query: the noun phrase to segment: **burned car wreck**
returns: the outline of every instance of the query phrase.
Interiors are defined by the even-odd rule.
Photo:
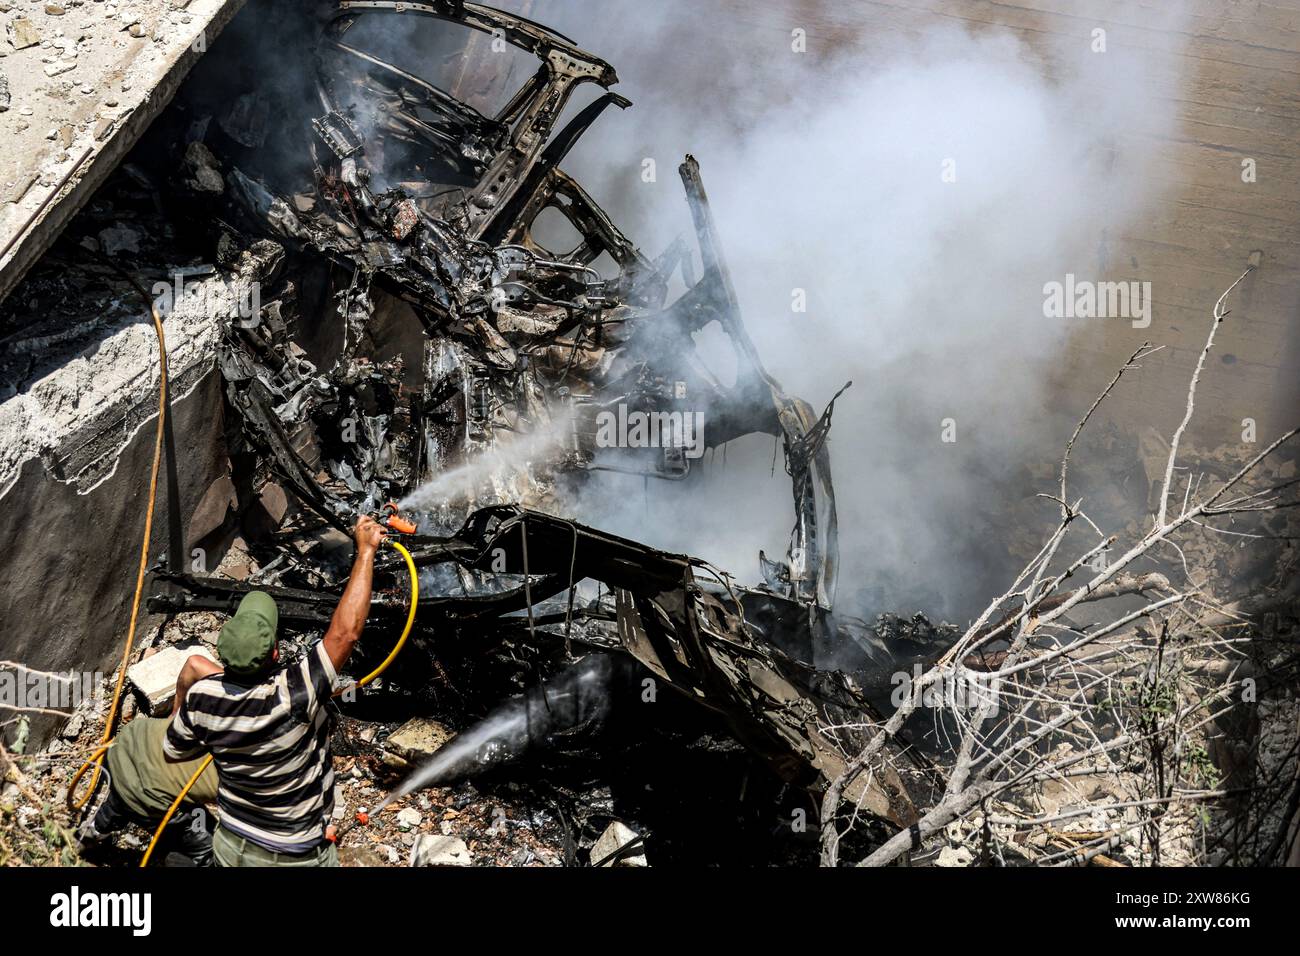
[[[834,402],[819,414],[769,376],[745,329],[698,165],[689,155],[679,168],[698,253],[680,240],[655,259],[644,255],[560,164],[607,107],[626,108],[613,67],[542,26],[485,6],[448,3],[340,2],[313,21],[314,98],[301,124],[282,133],[301,150],[289,165],[260,152],[256,101],[225,126],[234,156],[191,143],[177,197],[207,208],[219,230],[218,259],[258,289],[257,307],[225,326],[217,360],[225,385],[227,434],[241,506],[280,488],[296,506],[247,541],[259,567],[246,581],[196,571],[185,564],[176,515],[166,562],[152,571],[148,607],[156,612],[228,611],[251,588],[271,593],[289,630],[320,631],[345,584],[340,547],[354,518],[395,502],[417,530],[401,536],[420,572],[416,639],[393,680],[461,693],[475,660],[509,650],[518,690],[537,695],[549,716],[523,744],[571,733],[601,708],[551,706],[546,688],[574,669],[600,675],[608,659],[715,715],[738,742],[788,785],[816,795],[843,773],[861,727],[878,718],[860,687],[848,674],[817,667],[818,649],[845,638],[833,612],[838,549],[828,439]],[[746,588],[702,559],[665,552],[573,521],[566,504],[612,472],[677,483],[689,495],[698,454],[755,432],[779,440],[792,491],[792,532],[782,559],[759,555],[763,585]],[[468,28],[482,45],[505,44],[532,57],[537,67],[493,115],[374,52],[373,39],[406,30],[413,22]],[[402,558],[386,552],[378,564],[366,659],[381,656],[410,599]],[[846,789],[863,813],[905,827],[915,819],[908,787],[893,768],[861,770]],[[697,357],[693,334],[716,322],[737,356],[735,384],[721,383]],[[502,86],[490,56],[474,61],[470,46],[458,87]],[[571,248],[551,248],[538,223],[557,214],[581,237]],[[575,89],[589,82],[606,91],[560,126]],[[610,442],[601,430],[633,420],[644,427],[640,440]],[[474,755],[481,766],[503,762],[500,751]],[[708,431],[691,433],[697,413]]]

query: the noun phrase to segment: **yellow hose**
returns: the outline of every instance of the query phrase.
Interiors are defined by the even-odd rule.
[[[405,645],[413,627],[418,605],[418,572],[411,554],[402,544],[391,538],[384,538],[385,542],[397,549],[404,557],[410,576],[411,593],[407,618],[402,634],[390,653],[375,669],[357,682],[356,687],[364,687],[383,673],[393,662]],[[174,800],[159,824],[141,861],[140,867],[146,867],[165,827],[189,791],[212,762],[213,757],[209,754],[202,762]],[[347,687],[334,692],[333,697],[341,695]]]
[[[66,800],[69,810],[80,810],[93,796],[101,775],[104,756],[113,737],[113,730],[129,663],[145,579],[164,437],[165,417],[169,414],[168,391],[167,354],[162,320],[153,302],[134,278],[123,273],[148,303],[158,342],[160,359],[159,408],[144,530],[140,552],[140,558],[127,638],[124,647],[116,685],[101,741],[103,745],[76,773],[69,785]],[[77,785],[88,768],[93,765],[95,769],[85,795],[79,800],[73,800]]]
[[[418,572],[410,552],[402,544],[390,537],[385,537],[383,540],[398,550],[405,560],[410,576],[411,595],[407,619],[401,636],[385,660],[380,663],[375,670],[358,681],[356,687],[364,687],[380,675],[389,667],[405,645],[413,626],[417,610],[419,584],[418,583]],[[334,696],[338,696],[343,691],[338,691]]]
[[[212,762],[213,758],[210,753],[202,762],[181,790],[165,814],[154,834],[139,865],[146,868],[165,827],[189,791]]]

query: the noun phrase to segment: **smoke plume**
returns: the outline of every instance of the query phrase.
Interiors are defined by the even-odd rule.
[[[1156,193],[1151,144],[1175,126],[1174,105],[1153,94],[1151,41],[1167,52],[1178,10],[1139,11],[1143,27],[1121,27],[1078,11],[1069,34],[966,27],[953,17],[916,13],[903,23],[874,6],[855,14],[836,4],[789,4],[785,10],[728,3],[545,2],[504,4],[556,28],[615,65],[632,109],[603,116],[564,164],[652,256],[678,233],[693,238],[676,166],[688,151],[699,159],[747,323],[770,372],[819,410],[846,380],[856,383],[839,401],[830,443],[839,504],[843,566],[838,599],[862,612],[916,608],[961,618],[1005,580],[1008,503],[1044,489],[1025,464],[1057,455],[1081,409],[1054,407],[1052,384],[1074,326],[1043,315],[1043,285],[1071,273],[1103,278],[1106,236],[1120,233]],[[679,484],[609,475],[574,501],[580,518],[663,547],[698,554],[755,580],[758,548],[782,555],[792,519],[789,485],[769,438],[757,436],[704,459],[705,477],[689,496]],[[724,381],[735,364],[716,330],[705,330],[698,345]]]

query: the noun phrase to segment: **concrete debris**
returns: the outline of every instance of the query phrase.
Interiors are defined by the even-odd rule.
[[[399,825],[408,829],[414,829],[418,827],[422,821],[422,814],[417,810],[410,807],[405,807],[400,810],[397,815],[397,821]]]
[[[388,864],[387,858],[374,847],[363,845],[340,846],[339,851],[340,866],[347,867],[380,867]]]
[[[59,734],[65,739],[74,740],[80,736],[85,724],[85,714],[81,712],[77,712],[69,719]]]
[[[109,256],[116,256],[122,252],[139,253],[141,237],[138,231],[128,226],[116,225],[104,229],[98,235],[102,251]]]
[[[967,867],[971,865],[973,858],[971,851],[964,846],[954,847],[945,846],[941,849],[936,861],[935,866],[948,868]]]
[[[0,112],[5,112],[9,110],[11,102],[11,97],[9,83],[6,75],[0,70]]]
[[[123,154],[171,99],[178,83],[198,59],[192,47],[201,29],[203,42],[213,43],[228,19],[243,5],[241,0],[202,0],[193,6],[192,26],[183,26],[182,14],[168,8],[168,0],[123,4],[68,0],[49,4],[29,0],[8,4],[13,12],[0,16],[3,46],[11,57],[6,69],[15,103],[34,108],[35,121],[10,123],[7,159],[10,168],[0,179],[0,187],[7,195],[13,179],[37,172],[39,187],[22,196],[23,207],[0,220],[3,243],[10,253],[0,270],[0,298],[7,296],[96,189],[78,187],[83,180],[94,188],[120,163]],[[148,13],[161,38],[157,43],[131,39],[123,31],[122,15],[130,7]],[[48,128],[71,124],[78,132],[78,146],[60,153],[46,150],[42,138]],[[110,101],[121,106],[110,117],[96,115]],[[56,195],[49,190],[71,186]],[[44,212],[32,221],[39,205]]]
[[[58,60],[44,66],[44,71],[47,76],[52,77],[58,76],[71,71],[77,67],[77,59],[73,57]]]
[[[31,20],[23,17],[11,19],[7,26],[7,38],[15,50],[21,50],[39,44],[41,39],[39,30]]]
[[[200,193],[221,194],[225,188],[225,181],[220,171],[216,158],[202,142],[194,141],[186,147],[185,157],[186,181],[191,188]]]
[[[440,722],[426,718],[414,718],[403,725],[385,740],[383,748],[383,761],[394,769],[404,770],[434,755],[454,734]]]
[[[640,835],[620,821],[612,821],[593,846],[590,852],[591,861],[593,866],[611,867],[615,866],[644,867],[648,865]]]
[[[467,844],[461,838],[425,834],[420,836],[413,845],[409,859],[409,867],[437,866],[472,866],[472,858]]]
[[[187,659],[192,655],[201,655],[217,663],[216,655],[202,643],[186,647],[178,646],[167,646],[128,668],[127,679],[144,701],[143,706],[146,712],[153,716],[160,716],[169,712],[175,696],[176,682]]]

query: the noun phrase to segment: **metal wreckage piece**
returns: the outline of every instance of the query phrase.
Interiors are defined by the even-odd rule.
[[[593,650],[625,652],[679,692],[722,715],[737,739],[790,782],[818,791],[842,771],[853,732],[824,730],[878,718],[850,677],[811,666],[813,642],[832,635],[837,549],[835,503],[826,441],[834,400],[820,417],[769,375],[745,329],[696,161],[688,156],[680,169],[704,269],[698,278],[682,240],[649,261],[559,163],[605,108],[631,103],[607,91],[557,132],[553,128],[578,84],[614,85],[615,69],[551,30],[484,5],[448,3],[342,2],[326,18],[316,47],[321,115],[313,123],[314,202],[296,203],[236,169],[228,177],[236,198],[267,236],[250,250],[266,275],[276,271],[287,247],[321,253],[353,275],[339,299],[345,325],[342,352],[330,370],[315,369],[298,346],[276,300],[250,321],[232,323],[219,356],[230,405],[265,472],[335,529],[524,434],[561,435],[561,443],[527,468],[501,468],[471,500],[437,501],[422,516],[421,530],[408,545],[418,565],[440,583],[420,590],[419,620],[520,626],[520,611],[537,641],[558,630],[572,654]],[[701,560],[662,552],[540,511],[557,481],[593,481],[604,468],[668,480],[689,480],[692,460],[671,446],[627,464],[596,447],[596,414],[620,406],[647,412],[679,413],[688,398],[709,414],[708,447],[757,432],[781,439],[796,515],[785,561],[760,556],[765,586],[741,588]],[[539,67],[496,116],[488,117],[431,84],[349,43],[349,33],[363,16],[428,17],[459,23],[535,55]],[[226,609],[254,585],[276,596],[285,625],[311,628],[325,625],[343,582],[309,547],[288,548],[249,583],[158,569],[151,608],[162,611]],[[423,390],[403,389],[401,359],[379,364],[356,356],[373,316],[373,289],[408,301],[423,328]],[[897,772],[878,766],[847,788],[863,810],[903,826],[913,822],[912,804]],[[734,345],[739,369],[733,387],[718,382],[696,356],[691,334],[716,320]],[[376,568],[375,618],[394,618],[404,607],[396,559],[386,555]],[[539,215],[555,210],[582,236],[575,249],[549,250],[531,232]],[[592,578],[611,589],[606,601],[575,609],[573,584]],[[592,264],[607,253],[618,275],[605,280]],[[685,294],[666,301],[675,273],[685,282]],[[568,591],[560,611],[545,613],[543,605]]]

